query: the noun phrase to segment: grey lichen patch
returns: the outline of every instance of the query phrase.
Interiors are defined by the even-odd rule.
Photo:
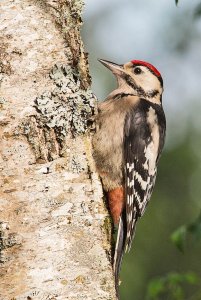
[[[6,75],[8,76],[11,75],[12,69],[11,70],[10,58],[8,52],[8,43],[6,43],[4,42],[4,38],[1,37],[0,40],[0,87],[3,80]]]
[[[0,97],[0,105],[4,105],[6,103],[6,99],[2,97]]]
[[[90,89],[85,90],[81,88],[81,84],[78,73],[73,68],[68,65],[56,64],[52,69],[49,75],[52,81],[54,87],[52,91],[46,91],[34,100],[34,106],[37,112],[34,116],[31,116],[23,120],[23,132],[26,136],[34,151],[37,160],[41,159],[49,162],[59,156],[63,156],[67,146],[66,141],[67,138],[74,138],[82,135],[92,130],[93,118],[96,112],[96,100]],[[73,163],[74,168],[81,171],[83,164],[76,159],[76,164]]]
[[[16,245],[20,245],[21,243],[18,238],[17,234],[13,233],[10,233],[9,227],[7,223],[5,222],[0,222],[0,263],[5,263],[8,259],[9,258],[5,256],[3,252],[4,252],[5,249],[10,248]]]
[[[54,81],[57,87],[57,88],[54,90],[60,94],[65,94],[65,101],[68,105],[72,115],[71,131],[76,134],[85,133],[88,127],[88,122],[95,112],[96,108],[96,103],[94,95],[90,89],[85,90],[81,88],[81,82],[78,74],[76,70],[67,65],[66,66],[62,65],[55,65],[50,75],[50,76]],[[64,99],[64,95],[60,97]]]
[[[70,164],[69,168],[75,173],[80,173],[86,170],[87,166],[87,160],[85,155],[83,156],[78,156],[72,155],[72,157],[70,159]]]
[[[7,43],[4,43],[3,39],[1,37],[0,53],[0,73],[5,73],[3,74],[10,75],[11,73],[11,67],[9,59],[9,57],[7,49],[9,47]]]
[[[71,13],[72,17],[78,18],[76,17],[81,16],[84,6],[84,2],[81,0],[77,1],[72,1],[74,2],[72,7],[71,8]]]
[[[51,92],[46,92],[39,97],[35,101],[35,106],[37,110],[40,114],[40,121],[49,128],[54,128],[57,135],[60,139],[70,133],[74,136],[80,134],[84,134],[88,129],[88,125],[89,121],[95,112],[96,106],[94,96],[89,89],[85,91],[80,88],[80,83],[79,76],[74,69],[67,65],[56,64],[50,73],[50,78],[54,81],[55,89]]]

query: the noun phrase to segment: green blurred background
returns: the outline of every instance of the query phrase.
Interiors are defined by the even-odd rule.
[[[193,222],[199,215],[201,207],[201,107],[201,39],[201,1],[180,0],[177,8],[173,0],[103,0],[99,1],[87,0],[84,15],[84,24],[82,34],[87,52],[89,52],[90,71],[93,83],[92,88],[98,99],[104,99],[107,95],[116,85],[113,75],[98,62],[96,58],[101,58],[118,63],[124,63],[133,59],[138,59],[148,61],[155,65],[161,72],[164,80],[164,89],[163,103],[167,119],[167,138],[164,152],[160,161],[157,180],[152,199],[144,216],[138,223],[136,235],[131,252],[125,256],[122,267],[121,278],[121,300],[142,300],[147,299],[147,289],[150,281],[157,276],[164,276],[170,272],[184,273],[192,270],[201,277],[201,241],[195,239],[193,235],[188,235],[184,249],[184,253],[180,252],[170,240],[171,235],[179,226]],[[201,300],[201,293],[195,299],[191,296],[200,289],[199,283],[194,286],[184,285],[185,295],[177,298],[168,298],[167,294],[155,299],[192,299]]]

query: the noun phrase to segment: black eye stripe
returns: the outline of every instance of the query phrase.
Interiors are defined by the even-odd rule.
[[[135,67],[134,69],[134,73],[137,75],[141,74],[142,72],[141,68],[139,67]]]

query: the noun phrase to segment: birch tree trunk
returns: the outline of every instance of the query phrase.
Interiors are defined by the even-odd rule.
[[[1,145],[0,150],[0,266],[0,300],[39,300],[44,299],[59,300],[66,299],[77,300],[116,299],[115,295],[111,263],[111,229],[110,218],[104,204],[101,184],[95,171],[91,151],[91,141],[90,137],[92,129],[91,120],[96,111],[96,101],[90,89],[87,56],[84,52],[80,36],[81,14],[83,7],[83,0],[0,0],[0,78],[1,84],[0,107],[1,111],[0,124]]]

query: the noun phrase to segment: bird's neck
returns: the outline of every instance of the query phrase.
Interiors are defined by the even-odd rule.
[[[142,98],[153,103],[161,105],[161,95],[157,90],[153,90],[147,91],[145,92],[142,88],[137,86],[133,84],[134,85],[129,84],[124,80],[120,78],[118,78],[118,87],[113,91],[109,94],[107,98],[113,98],[120,99],[121,97],[130,96],[136,96],[140,98]]]

